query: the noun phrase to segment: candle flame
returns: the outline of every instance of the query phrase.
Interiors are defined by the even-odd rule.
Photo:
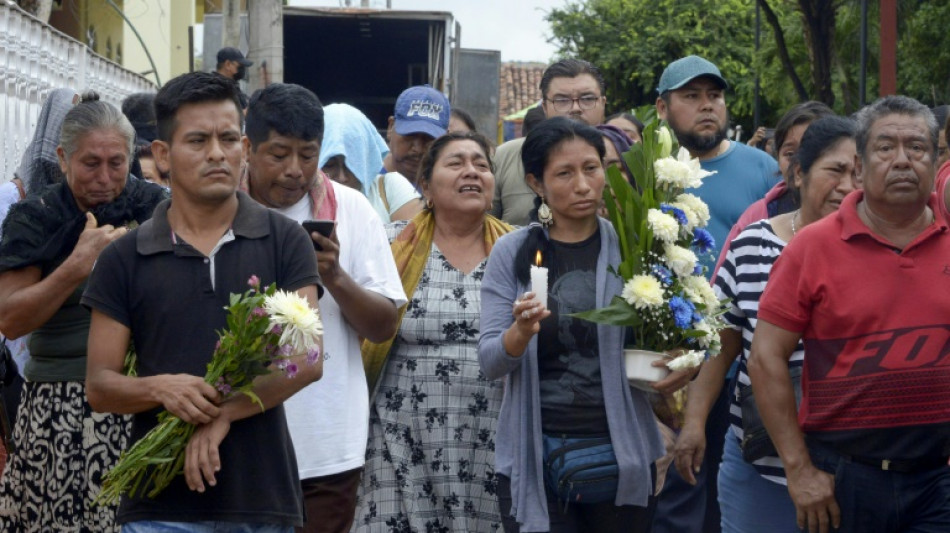
[[[536,253],[535,264],[540,267],[542,264],[542,258],[540,250],[539,249]]]

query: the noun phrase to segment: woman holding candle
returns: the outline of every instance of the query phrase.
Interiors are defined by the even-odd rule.
[[[494,464],[495,434],[503,384],[487,380],[480,372],[475,348],[479,332],[480,289],[488,254],[498,238],[512,228],[487,214],[495,188],[488,140],[476,133],[450,133],[435,140],[422,160],[419,179],[427,208],[409,221],[398,221],[387,226],[392,249],[409,303],[401,311],[398,334],[382,344],[364,343],[363,354],[371,391],[376,391],[370,406],[370,425],[366,461],[354,527],[356,532],[423,531],[495,532],[500,522],[495,490]]]
[[[479,340],[479,358],[482,370],[489,379],[507,378],[496,444],[496,473],[503,524],[507,533],[522,531],[582,532],[649,531],[652,518],[652,463],[664,454],[663,445],[646,394],[628,386],[623,367],[624,328],[596,324],[573,318],[569,314],[607,305],[622,289],[622,281],[610,269],[621,261],[618,240],[610,223],[597,216],[605,183],[603,161],[605,150],[602,134],[592,127],[563,118],[553,118],[538,125],[527,137],[521,152],[528,184],[539,196],[533,216],[540,222],[507,235],[493,248],[482,284],[482,334]],[[616,459],[616,489],[598,503],[561,502],[545,478],[553,478],[545,460],[549,443],[563,437],[578,441],[607,440]],[[540,251],[540,264],[548,271],[548,295],[544,302],[528,290],[544,270],[529,271]]]

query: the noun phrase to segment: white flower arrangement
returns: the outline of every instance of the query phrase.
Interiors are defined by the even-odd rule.
[[[709,208],[696,196],[683,190],[698,187],[709,174],[683,147],[673,152],[673,138],[667,128],[654,121],[645,128],[642,143],[636,144],[623,156],[632,172],[635,186],[625,180],[615,168],[608,169],[605,199],[610,219],[619,236],[622,261],[615,272],[624,280],[623,292],[606,307],[576,314],[582,318],[596,322],[632,327],[634,331],[634,348],[658,352],[680,352],[666,364],[672,370],[696,367],[707,357],[718,355],[720,348],[719,331],[724,325],[721,315],[724,310],[704,275],[698,255],[710,253],[714,248],[713,238],[704,228],[709,220]]]

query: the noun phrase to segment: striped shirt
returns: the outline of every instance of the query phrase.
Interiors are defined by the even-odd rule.
[[[751,385],[747,364],[756,323],[760,298],[765,289],[772,266],[784,248],[786,243],[776,235],[768,220],[762,220],[748,226],[730,244],[725,260],[720,269],[714,287],[719,298],[730,300],[724,318],[727,323],[742,333],[742,351],[739,357],[737,375],[737,385],[731,396],[730,425],[740,443],[744,435],[738,391],[739,387]],[[760,475],[769,480],[781,484],[787,484],[781,459],[776,455],[761,458],[752,463]],[[804,346],[799,342],[789,361],[789,368],[803,365]]]

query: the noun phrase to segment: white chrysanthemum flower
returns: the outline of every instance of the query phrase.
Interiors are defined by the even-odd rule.
[[[694,252],[686,248],[668,243],[664,245],[664,263],[681,279],[692,275],[697,263],[697,258]]]
[[[320,337],[323,333],[322,323],[316,310],[312,309],[306,300],[294,292],[277,291],[272,295],[266,296],[264,302],[264,309],[269,316],[270,327],[278,326],[281,330],[280,345],[288,345],[292,347],[292,353],[297,354],[306,353],[318,345]]]
[[[647,216],[648,225],[658,239],[664,242],[675,242],[679,234],[680,228],[675,218],[657,209],[649,209]]]
[[[687,183],[691,183],[691,174],[690,167],[677,160],[672,157],[667,157],[654,161],[654,167],[657,185],[679,188],[687,188]]]
[[[702,348],[709,348],[714,338],[718,337],[718,332],[713,330],[713,329],[705,320],[701,320],[693,325],[693,329],[704,332],[704,336],[694,338],[696,341]]]
[[[692,350],[684,353],[668,362],[666,365],[671,371],[676,371],[684,369],[694,368],[700,365],[705,360],[705,351]]]
[[[704,276],[691,275],[680,279],[685,294],[689,300],[696,304],[703,304],[707,314],[716,312],[720,305],[719,301],[714,290]]]
[[[702,169],[699,159],[691,157],[687,149],[681,147],[677,155],[677,161],[686,166],[688,172],[686,180],[681,186],[684,188],[697,188],[701,186],[704,178],[716,173],[716,171],[709,171]]]
[[[635,275],[625,283],[621,297],[636,308],[641,309],[662,305],[664,301],[663,296],[663,288],[659,280],[649,275]]]
[[[696,224],[693,224],[694,227],[703,227],[708,223],[710,216],[708,206],[698,197],[689,193],[684,193],[677,196],[674,201],[674,205],[682,209],[689,220],[692,215],[696,220]]]

